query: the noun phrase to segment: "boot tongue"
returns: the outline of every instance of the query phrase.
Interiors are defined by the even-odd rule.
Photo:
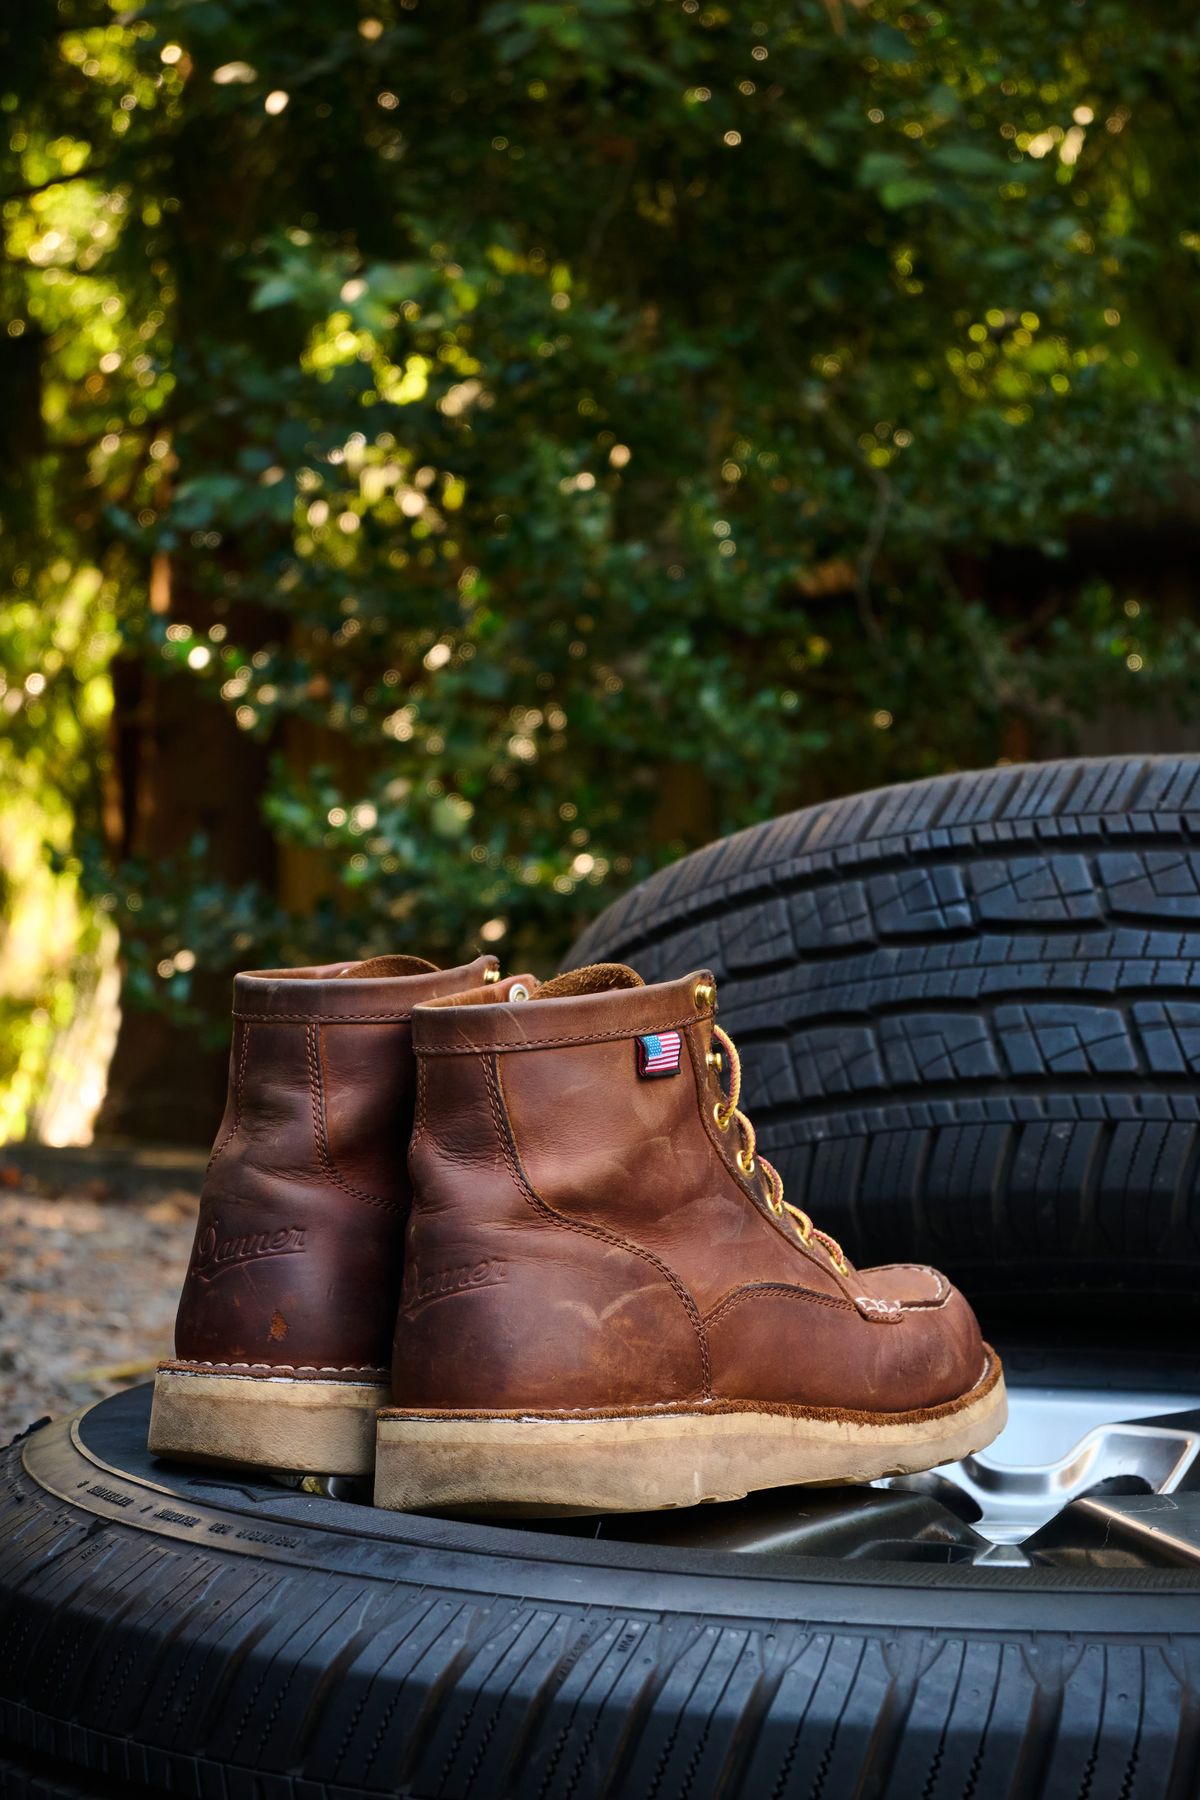
[[[638,988],[645,985],[642,979],[633,969],[618,963],[599,963],[561,974],[542,984],[535,992],[538,1000],[598,993],[617,989]]]
[[[338,978],[385,978],[406,977],[437,972],[437,965],[420,957],[401,955],[383,955],[360,962],[351,964],[341,970]]]

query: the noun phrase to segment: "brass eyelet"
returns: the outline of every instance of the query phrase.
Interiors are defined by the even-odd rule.
[[[716,989],[712,983],[703,982],[697,984],[694,990],[694,1003],[699,1010],[706,1011],[714,1005],[716,996]]]
[[[782,1217],[785,1211],[784,1202],[768,1201],[769,1208],[773,1215],[777,1217]]]
[[[733,1116],[725,1111],[719,1102],[713,1105],[712,1114],[713,1118],[719,1130],[723,1133],[728,1131]]]
[[[523,983],[517,982],[510,988],[508,998],[510,1002],[528,1001],[530,997],[529,988]]]
[[[724,1064],[724,1060],[721,1052],[710,1050],[706,1053],[706,1063],[709,1068],[719,1073],[723,1070]]]
[[[753,1176],[756,1170],[757,1164],[753,1157],[747,1157],[745,1151],[739,1151],[736,1158],[738,1168],[746,1176]]]
[[[483,983],[488,984],[496,983],[501,980],[501,974],[498,966],[489,966],[483,973]]]

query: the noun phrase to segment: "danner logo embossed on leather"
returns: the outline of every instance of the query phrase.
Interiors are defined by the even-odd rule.
[[[230,1270],[261,1259],[303,1253],[305,1249],[305,1229],[297,1227],[282,1228],[269,1232],[250,1233],[239,1236],[221,1236],[219,1220],[215,1220],[201,1232],[194,1249],[192,1269],[198,1279],[207,1282]]]
[[[412,1311],[435,1299],[502,1283],[506,1280],[506,1266],[502,1259],[491,1259],[424,1272],[414,1263],[407,1268],[403,1280],[403,1306],[406,1311]]]

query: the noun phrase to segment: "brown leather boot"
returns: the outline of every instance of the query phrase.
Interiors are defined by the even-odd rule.
[[[991,1441],[1007,1414],[1001,1368],[963,1298],[933,1269],[905,1264],[856,1272],[837,1244],[784,1199],[778,1174],[756,1153],[753,1128],[739,1109],[740,1069],[735,1047],[716,1024],[713,976],[704,972],[652,987],[616,964],[587,968],[549,981],[527,1003],[460,1006],[445,1000],[419,1007],[413,1017],[420,1097],[410,1156],[414,1193],[394,1354],[394,1405],[380,1414],[375,1503],[400,1509],[607,1511],[683,1506],[779,1485],[857,1482],[955,1460]]]
[[[522,978],[500,982],[494,956],[446,972],[419,958],[393,955],[359,963],[237,975],[234,988],[234,1028],[227,1103],[204,1183],[195,1240],[176,1318],[175,1355],[156,1375],[149,1448],[163,1456],[309,1472],[367,1473],[373,1464],[376,1408],[389,1397],[388,1370],[410,1193],[406,1165],[415,1086],[410,1019],[414,1004],[491,983],[481,992],[511,995]]]

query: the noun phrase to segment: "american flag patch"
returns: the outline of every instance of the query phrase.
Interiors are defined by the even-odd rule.
[[[675,1029],[641,1036],[636,1039],[638,1072],[642,1078],[658,1078],[676,1075],[679,1070],[682,1045],[681,1033]]]

